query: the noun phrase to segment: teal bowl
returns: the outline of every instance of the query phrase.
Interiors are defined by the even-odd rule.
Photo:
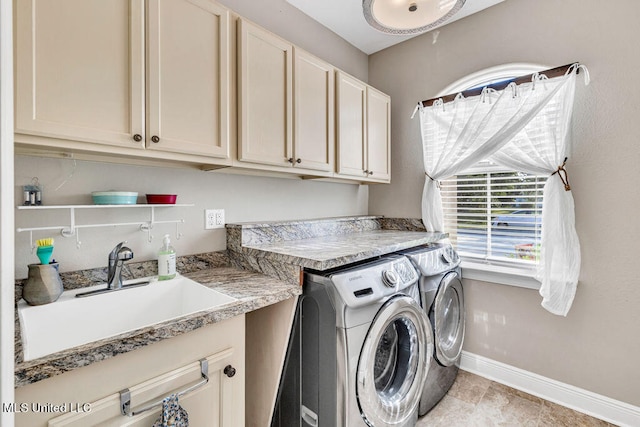
[[[100,192],[92,192],[93,203],[97,205],[131,205],[137,203],[138,192],[110,191],[102,191]]]

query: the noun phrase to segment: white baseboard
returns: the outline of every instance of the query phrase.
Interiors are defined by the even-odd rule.
[[[471,353],[463,351],[460,363],[461,369],[547,400],[620,426],[640,426],[640,407],[635,406],[567,384],[490,359]]]

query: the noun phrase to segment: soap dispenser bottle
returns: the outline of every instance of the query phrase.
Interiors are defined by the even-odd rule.
[[[163,238],[163,244],[158,253],[158,280],[167,280],[175,278],[176,274],[176,253],[174,249],[170,244],[170,237],[167,233]]]

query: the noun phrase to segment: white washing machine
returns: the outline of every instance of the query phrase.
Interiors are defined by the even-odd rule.
[[[408,258],[392,255],[351,267],[324,272],[306,272],[303,293],[299,301],[298,312],[291,337],[284,375],[281,382],[278,404],[275,411],[272,426],[368,427],[413,427],[417,421],[419,404],[433,351],[433,338],[427,317],[419,302],[418,275]]]
[[[460,258],[456,252],[450,244],[431,244],[400,252],[409,258],[419,272],[420,276],[419,283],[422,305],[429,318],[434,338],[434,350],[431,364],[420,402],[419,415],[424,415],[436,405],[448,391],[456,378],[463,345],[465,328],[465,311],[463,290],[461,280]]]

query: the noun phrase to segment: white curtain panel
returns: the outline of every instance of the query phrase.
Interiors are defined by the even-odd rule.
[[[517,86],[512,84],[502,91],[484,90],[481,95],[467,98],[459,97],[449,103],[436,102],[433,106],[420,109],[424,161],[426,178],[423,192],[422,209],[423,222],[427,229],[445,231],[442,204],[437,181],[457,174],[483,160],[489,159],[498,164],[523,172],[554,174],[570,154],[570,125],[578,66],[573,66],[565,76],[549,79],[542,75],[534,77],[533,82]],[[563,171],[548,179],[544,189],[541,255],[537,277],[541,284],[542,306],[552,313],[566,316],[574,298],[580,267],[580,245],[575,229],[574,201],[571,192],[566,190],[563,180],[566,176]]]

